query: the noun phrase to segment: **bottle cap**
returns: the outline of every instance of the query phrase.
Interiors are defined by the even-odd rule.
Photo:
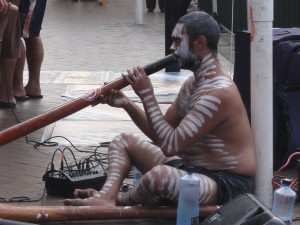
[[[290,179],[282,179],[281,182],[282,185],[289,186],[292,182],[292,180]]]
[[[188,167],[186,170],[188,174],[192,174],[193,173],[193,169],[195,168],[191,167]]]

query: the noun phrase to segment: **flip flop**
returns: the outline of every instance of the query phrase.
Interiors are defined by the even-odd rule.
[[[39,99],[43,98],[43,97],[42,93],[41,95],[34,95],[26,94],[26,96],[30,99]]]
[[[15,100],[18,101],[24,101],[29,100],[29,96],[25,95],[23,96],[14,96]]]
[[[0,108],[15,108],[16,106],[17,105],[13,102],[10,102],[0,101]]]

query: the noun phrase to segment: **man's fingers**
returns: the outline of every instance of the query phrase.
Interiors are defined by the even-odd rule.
[[[145,72],[144,68],[141,67],[137,67],[138,70],[140,75],[143,76],[147,76]]]
[[[93,189],[89,188],[91,189],[76,189],[74,192],[74,196],[77,198],[85,198],[94,196],[94,195],[97,191]]]
[[[85,204],[86,200],[78,199],[65,199],[63,202],[64,205],[69,206],[83,206],[88,204]]]
[[[129,75],[127,75],[122,73],[122,77],[130,84],[133,82],[129,79]]]

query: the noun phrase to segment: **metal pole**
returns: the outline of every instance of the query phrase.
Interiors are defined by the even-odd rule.
[[[140,25],[144,24],[143,23],[143,0],[135,0],[135,24]]]
[[[251,43],[251,123],[254,139],[256,151],[257,165],[257,172],[255,178],[255,195],[262,203],[268,207],[271,207],[272,203],[272,186],[271,182],[273,174],[273,93],[273,70],[272,68],[273,64],[272,59],[273,51],[272,47],[273,5],[273,0],[251,0],[251,4],[253,11],[253,19],[256,32]]]
[[[212,3],[213,13],[217,13],[218,12],[217,1],[218,0],[212,0]]]
[[[250,20],[250,0],[247,0],[247,29],[250,30],[251,21]]]

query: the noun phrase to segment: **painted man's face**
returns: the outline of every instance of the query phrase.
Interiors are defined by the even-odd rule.
[[[173,53],[178,56],[179,60],[180,68],[186,69],[190,69],[197,61],[198,57],[196,53],[193,49],[191,44],[189,42],[189,38],[187,34],[184,30],[184,25],[182,24],[176,24],[172,34],[173,44],[172,42],[171,50],[175,52]]]

